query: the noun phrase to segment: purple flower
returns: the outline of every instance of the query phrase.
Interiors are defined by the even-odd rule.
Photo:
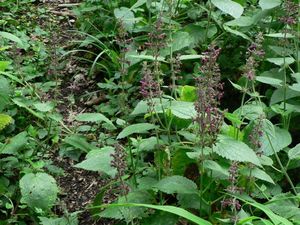
[[[220,49],[214,46],[210,46],[208,50],[203,53],[202,64],[200,68],[201,75],[195,78],[196,85],[197,89],[197,101],[194,103],[197,114],[194,120],[199,126],[199,135],[201,139],[200,142],[201,147],[210,146],[215,142],[221,126],[223,122],[223,114],[218,108],[221,99],[223,95],[223,84],[219,81],[221,80],[221,76],[218,64],[216,62],[220,52]]]

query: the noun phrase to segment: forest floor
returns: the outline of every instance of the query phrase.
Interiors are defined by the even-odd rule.
[[[43,5],[49,9],[49,16],[62,17],[58,22],[58,27],[51,36],[55,38],[55,45],[50,39],[48,48],[53,48],[56,56],[52,58],[51,65],[60,69],[55,69],[56,77],[60,84],[57,89],[46,95],[47,100],[57,101],[59,113],[63,116],[64,123],[71,129],[75,125],[74,118],[77,114],[90,111],[89,104],[83,102],[82,96],[95,87],[95,82],[86,80],[88,69],[83,67],[71,54],[63,57],[56,53],[59,48],[66,50],[71,47],[78,37],[72,30],[76,29],[74,26],[76,18],[72,11],[70,6],[76,5],[79,1],[73,1],[67,0],[63,1],[43,0]],[[60,168],[64,171],[62,176],[56,179],[61,190],[60,203],[56,210],[57,214],[77,212],[82,212],[79,217],[80,224],[95,224],[108,225],[113,223],[103,220],[95,222],[91,217],[86,208],[96,196],[101,188],[107,184],[108,180],[103,179],[97,172],[88,171],[73,167],[75,163],[72,159],[60,156],[57,149],[53,149],[51,155],[54,165]]]

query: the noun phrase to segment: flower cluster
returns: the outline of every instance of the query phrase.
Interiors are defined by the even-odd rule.
[[[201,139],[200,141],[201,147],[210,146],[215,142],[220,129],[223,122],[223,114],[218,108],[221,99],[223,95],[223,84],[219,81],[221,81],[221,76],[218,64],[216,62],[220,52],[220,48],[216,48],[215,46],[211,46],[207,51],[203,53],[202,64],[200,68],[201,75],[195,78],[196,85],[197,89],[197,100],[194,105],[197,113],[194,119],[199,126],[199,135]]]
[[[226,191],[231,194],[242,193],[243,189],[237,186],[238,170],[238,162],[234,161],[233,161],[228,171],[229,171],[229,180],[230,184],[227,188]],[[240,210],[241,208],[241,206],[240,201],[233,197],[231,198],[229,198],[222,201],[221,202],[222,207],[231,207],[232,211],[234,211],[235,212]],[[235,214],[233,218],[232,216],[232,221],[236,222],[238,219]]]
[[[143,65],[142,73],[143,77],[140,82],[141,86],[140,87],[140,93],[144,98],[148,100],[153,98],[156,97],[160,96],[161,92],[160,90],[160,86],[159,82],[154,79],[154,76],[147,62],[144,62]]]
[[[258,62],[261,61],[265,53],[263,50],[262,41],[263,43],[263,34],[261,33],[259,33],[256,38],[255,42],[251,44],[248,48],[247,53],[246,52],[247,59],[245,67],[245,70],[243,75],[249,80],[253,81],[255,79],[256,73],[255,71],[258,66]]]
[[[285,24],[288,25],[293,25],[297,24],[297,16],[299,9],[299,5],[290,0],[286,0],[283,7],[285,14],[284,16],[279,19]]]

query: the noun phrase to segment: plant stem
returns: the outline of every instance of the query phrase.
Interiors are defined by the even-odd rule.
[[[285,176],[291,187],[295,195],[297,195],[298,194],[295,187],[288,174],[285,168],[282,164],[280,159],[276,151],[275,150],[273,145],[268,134],[266,132],[266,135],[270,144],[271,147],[275,155],[277,161],[280,167],[282,172]]]

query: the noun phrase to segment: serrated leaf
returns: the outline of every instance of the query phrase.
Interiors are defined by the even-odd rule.
[[[18,43],[20,47],[23,47],[23,43],[21,39],[14,35],[10,33],[6,32],[4,32],[0,31],[0,36],[2,36],[2,37],[17,43],[17,45]]]
[[[22,201],[26,203],[30,208],[39,208],[44,210],[48,210],[55,204],[58,192],[58,188],[55,179],[51,176],[45,173],[30,173],[23,176],[20,181],[20,186],[22,197]]]
[[[233,161],[244,162],[250,162],[258,166],[262,166],[257,156],[253,150],[247,145],[244,143],[240,141],[238,141],[230,137],[223,135],[219,135],[217,142],[214,147],[214,152],[215,152],[222,157]]]
[[[275,130],[274,136],[268,135],[270,134],[264,133],[263,135],[260,139],[261,145],[262,143],[261,151],[267,156],[273,155],[275,149],[275,152],[279,152],[290,144],[291,144],[292,140],[290,133],[287,130],[274,126],[274,132]],[[270,142],[269,140],[270,138]],[[273,149],[274,147],[274,151]]]
[[[41,103],[43,102],[37,102],[39,103],[34,103],[33,105],[38,111],[43,112],[48,112],[53,110],[55,106],[56,105],[52,102],[47,102]]]
[[[259,2],[259,6],[263,9],[261,10],[271,9],[276,7],[280,5],[282,1],[280,0],[260,0]]]
[[[12,117],[11,117],[8,115],[4,114],[0,114],[0,131],[2,130],[11,123],[12,123],[13,120]]]
[[[192,181],[185,177],[174,175],[176,176],[172,176],[164,178],[157,183],[154,187],[163,192],[169,194],[179,193],[186,194],[196,194],[197,192],[197,185]]]
[[[296,158],[296,160],[300,159],[300,144],[297,144],[297,145],[288,151],[288,155],[290,160],[295,160]]]
[[[72,146],[77,149],[79,149],[85,152],[88,152],[96,148],[96,147],[88,143],[84,137],[77,135],[73,135],[66,137],[64,140],[64,142]]]
[[[246,176],[252,176],[258,179],[268,182],[272,184],[276,184],[275,183],[271,177],[264,171],[258,168],[254,168],[252,169],[246,168],[241,170],[241,174],[245,175]]]
[[[27,132],[24,131],[11,138],[7,143],[2,146],[1,145],[0,152],[2,154],[6,154],[17,155],[19,150],[20,150],[27,144],[28,138]]]
[[[216,179],[228,179],[229,175],[228,169],[224,168],[219,164],[216,162],[212,160],[204,160],[203,164],[204,168],[209,169],[212,171],[212,177]]]
[[[233,29],[228,26],[224,25],[223,28],[224,26],[224,30],[226,30],[228,32],[241,37],[247,40],[252,42],[251,38],[244,33],[240,31]]]
[[[285,66],[283,65],[287,66],[294,63],[295,61],[295,59],[291,57],[287,57],[283,58],[267,58],[266,60],[276,65],[281,66]]]
[[[134,14],[129,8],[125,7],[120,7],[122,8],[117,8],[114,10],[114,14],[116,18],[122,22],[124,26],[127,31],[132,31],[133,27],[134,27],[135,19]]]
[[[109,146],[100,149],[96,149],[92,150],[86,155],[86,159],[83,161],[75,165],[74,167],[83,169],[91,171],[95,171],[102,172],[112,177],[114,177],[117,171],[116,168],[111,167],[111,161],[113,160],[112,155],[114,152],[114,148]]]
[[[171,106],[168,108],[170,109],[172,114],[179,118],[184,119],[191,119],[195,117],[196,115],[195,107],[193,102],[176,101],[172,101]]]
[[[78,121],[85,122],[104,122],[110,125],[114,128],[116,128],[112,122],[107,117],[100,113],[83,113],[78,115],[74,118]]]
[[[234,17],[234,18],[238,18],[243,14],[244,8],[238,3],[231,0],[211,0],[211,3],[217,7],[219,9],[225,13],[226,13]]]
[[[282,80],[270,77],[261,76],[257,76],[256,79],[258,81],[262,83],[273,85],[278,86],[282,86],[283,81]]]
[[[294,38],[295,36],[289,33],[285,34],[286,33],[273,33],[269,34],[264,35],[268,37],[281,38]]]
[[[150,130],[157,128],[158,127],[153,124],[147,123],[137,123],[139,124],[134,124],[127,127],[121,131],[117,137],[117,139],[121,139],[130,136],[132,134],[139,134],[146,133]]]

